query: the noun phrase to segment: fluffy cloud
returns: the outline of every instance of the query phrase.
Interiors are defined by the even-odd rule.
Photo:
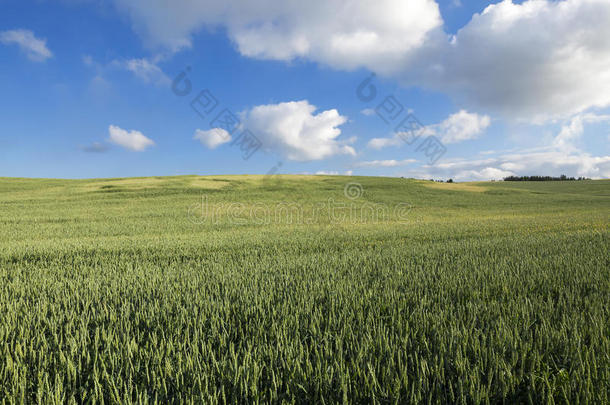
[[[412,52],[426,42],[427,35],[443,25],[438,6],[434,0],[380,0],[376,1],[352,0],[337,1],[313,0],[306,2],[294,0],[262,0],[254,2],[247,0],[229,0],[222,2],[210,0],[194,1],[175,1],[170,5],[164,0],[114,0],[118,7],[130,16],[134,29],[151,45],[162,46],[172,51],[190,46],[192,34],[204,28],[224,27],[242,55],[250,57],[279,60],[291,60],[297,58],[305,58],[340,68],[350,69],[364,66],[379,72],[390,71],[403,64],[411,57]]]
[[[336,155],[342,154],[355,155],[354,149],[348,145],[352,140],[342,141],[336,140],[342,132],[338,127],[346,122],[347,118],[342,116],[334,109],[320,112],[315,115],[316,107],[305,100],[275,104],[257,106],[241,113],[242,123],[242,130],[249,130],[260,140],[264,149],[275,151],[283,155],[286,159],[300,161],[320,160]],[[221,128],[213,128],[209,130],[196,130],[194,139],[198,140],[209,149],[213,149],[232,140],[231,135],[225,130]]]
[[[333,109],[314,114],[317,108],[304,100],[299,101],[257,106],[243,113],[242,118],[243,125],[257,136],[266,150],[276,150],[288,159],[300,161],[318,160],[341,154],[355,155],[355,150],[344,141],[337,140],[342,131],[338,128],[347,121],[346,117],[340,115],[337,110]]]
[[[23,29],[18,29],[16,30],[12,30],[0,32],[0,42],[4,44],[13,44],[18,45],[21,50],[26,53],[29,59],[36,62],[42,62],[53,56],[52,52],[47,48],[45,39],[36,38],[32,31]]]
[[[156,144],[153,141],[145,136],[141,132],[134,130],[128,131],[114,125],[109,125],[109,141],[130,150],[137,151],[142,151]]]
[[[610,106],[610,3],[606,0],[566,0],[562,1],[530,0],[517,5],[510,0],[504,0],[487,8],[478,14],[447,43],[430,44],[421,53],[420,63],[415,71],[412,67],[403,71],[403,80],[411,84],[425,83],[430,87],[450,93],[462,104],[477,109],[488,109],[510,118],[540,122],[559,117],[566,117],[593,107]]]
[[[231,135],[225,130],[221,128],[213,128],[209,130],[203,130],[197,129],[194,136],[194,139],[198,140],[205,146],[210,149],[214,149],[221,145],[231,141]]]
[[[489,116],[482,116],[475,113],[469,113],[464,110],[462,110],[457,113],[450,115],[446,120],[432,128],[436,134],[440,137],[441,142],[447,144],[460,142],[477,138],[489,127],[491,120]]]
[[[540,122],[557,117],[563,118],[590,108],[610,106],[610,3],[606,0],[529,0],[516,4],[509,0],[490,5],[450,38],[445,34],[438,6],[434,0],[382,0],[374,2],[363,0],[328,1],[264,0],[253,2],[245,0],[211,1],[177,1],[168,6],[165,0],[115,0],[119,8],[130,16],[135,30],[150,44],[162,46],[173,51],[190,46],[192,34],[204,28],[224,27],[242,55],[255,58],[282,60],[304,58],[340,69],[364,67],[400,80],[403,84],[424,86],[450,94],[461,104],[480,111],[487,110],[510,118]]]
[[[490,117],[485,115],[480,115],[462,110],[457,113],[451,115],[441,123],[425,127],[418,131],[418,136],[428,136],[433,135],[439,137],[442,143],[447,144],[460,142],[477,138],[488,128],[491,123]],[[395,133],[392,137],[384,138],[374,138],[369,141],[367,145],[369,148],[378,150],[388,147],[397,147],[402,146],[405,142],[399,133]],[[406,138],[410,138],[410,134],[406,134]]]

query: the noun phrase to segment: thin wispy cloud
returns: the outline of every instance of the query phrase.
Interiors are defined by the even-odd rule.
[[[108,145],[98,142],[97,142],[92,143],[92,144],[80,147],[81,150],[88,153],[103,153],[107,152],[110,148]]]
[[[52,57],[53,53],[47,48],[46,39],[37,38],[32,31],[24,29],[17,29],[0,32],[0,43],[7,45],[17,45],[21,51],[25,53],[29,59],[35,62],[43,62]]]
[[[158,65],[147,59],[132,59],[122,62],[116,62],[118,66],[133,73],[138,78],[144,82],[160,86],[167,86],[172,81],[165,74]]]
[[[96,77],[100,77],[109,80],[105,77],[110,77],[114,73],[118,71],[123,71],[130,72],[137,79],[143,83],[150,84],[161,87],[167,87],[171,83],[170,79],[160,67],[151,59],[143,58],[121,59],[115,59],[106,64],[98,62],[90,55],[82,55],[82,63],[96,72]]]
[[[587,124],[604,121],[607,117],[602,115],[587,114],[573,118],[570,122],[562,127],[549,146],[543,147],[519,149],[513,149],[509,151],[491,151],[498,156],[481,159],[455,159],[451,161],[439,163],[433,166],[425,166],[420,170],[416,170],[417,175],[424,178],[437,177],[453,178],[458,181],[477,180],[499,180],[512,175],[546,175],[550,176],[562,174],[575,177],[602,178],[610,178],[610,155],[595,156],[578,148],[575,142],[583,133]]]
[[[446,119],[440,123],[427,126],[413,132],[413,134],[394,133],[392,137],[378,138],[373,138],[367,143],[368,148],[378,150],[391,147],[399,147],[405,145],[404,136],[408,137],[415,136],[436,136],[445,144],[452,144],[475,139],[481,137],[491,124],[491,118],[486,115],[473,114],[461,109],[458,113],[452,114]]]
[[[392,167],[405,166],[417,162],[417,160],[413,159],[395,160],[392,159],[388,160],[380,160],[366,161],[360,162],[355,165],[358,167]]]

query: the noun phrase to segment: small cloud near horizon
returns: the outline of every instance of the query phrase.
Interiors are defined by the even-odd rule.
[[[138,131],[134,130],[125,130],[117,126],[110,125],[108,130],[109,132],[109,141],[130,150],[139,152],[155,145],[155,142]]]

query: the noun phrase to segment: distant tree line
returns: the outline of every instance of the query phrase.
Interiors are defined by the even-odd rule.
[[[561,175],[560,177],[544,176],[509,176],[504,178],[504,181],[574,181],[591,180],[585,177],[577,177],[579,178],[572,177],[568,177],[565,175]]]

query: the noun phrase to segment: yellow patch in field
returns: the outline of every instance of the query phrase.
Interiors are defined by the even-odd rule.
[[[419,183],[429,188],[451,191],[460,191],[479,192],[483,192],[487,191],[487,187],[482,186],[483,182],[456,183],[445,183],[426,181],[420,181]]]
[[[137,178],[105,179],[99,180],[93,183],[88,184],[91,186],[103,186],[107,185],[118,186],[130,187],[137,186],[146,186],[148,187],[158,185],[167,182],[167,179],[150,177],[144,178]]]
[[[196,177],[189,182],[189,185],[196,188],[211,189],[221,189],[230,185],[231,183],[230,181],[217,178],[203,177]]]
[[[178,177],[157,177],[137,178],[115,179],[102,179],[87,183],[83,185],[84,191],[103,191],[138,190],[181,186],[205,189],[221,189],[231,184],[230,181],[204,176],[182,176]]]
[[[304,175],[282,174],[274,174],[270,175],[226,175],[204,176],[203,179],[212,179],[216,181],[225,180],[228,182],[234,182],[245,183],[251,185],[260,185],[264,182],[289,181],[306,181],[319,180],[328,176],[312,175]]]
[[[329,176],[323,175],[305,175],[283,174],[274,174],[276,175],[265,176],[261,176],[261,180],[266,178],[271,179],[275,179],[293,181],[301,181],[299,180],[307,181],[318,180],[330,177]]]
[[[85,183],[82,188],[86,191],[95,191],[115,189],[117,190],[124,189],[136,189],[158,187],[167,181],[159,178],[149,178],[131,178],[105,179],[101,179]]]

